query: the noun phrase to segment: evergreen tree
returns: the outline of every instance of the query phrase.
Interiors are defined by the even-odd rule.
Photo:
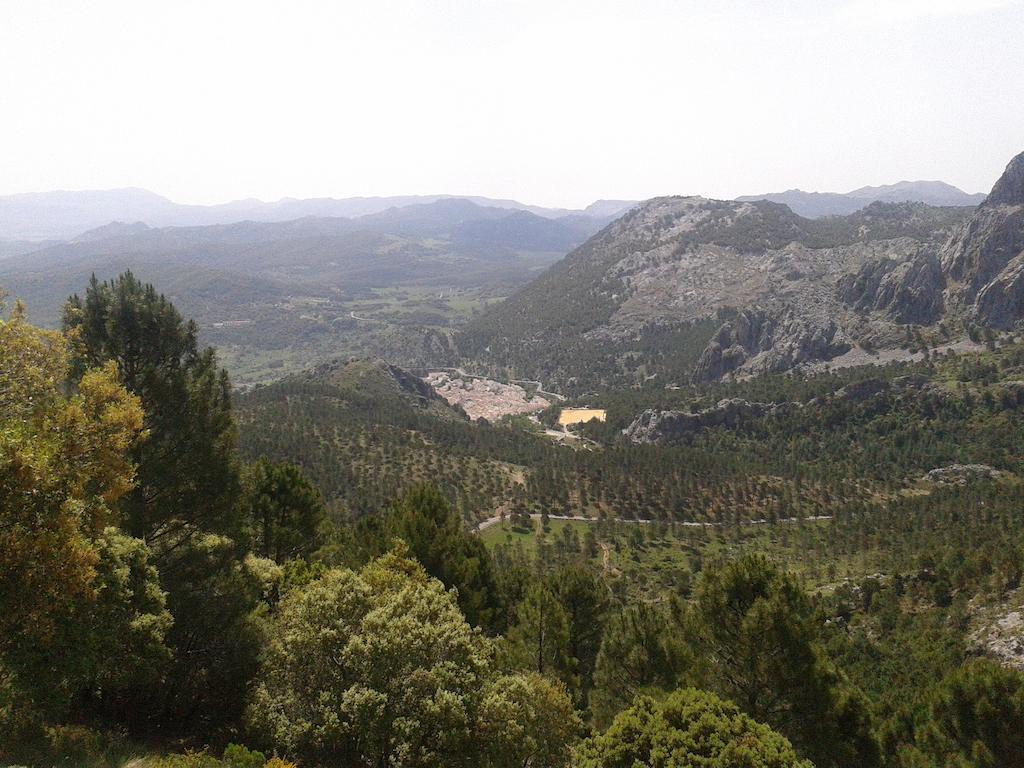
[[[594,667],[600,647],[605,620],[609,606],[609,592],[603,583],[585,566],[576,564],[565,567],[553,573],[549,580],[551,588],[565,612],[568,623],[567,653],[572,658],[578,682],[578,696],[582,707],[586,706],[586,698],[593,684]]]
[[[1004,668],[989,660],[975,660],[952,672],[933,693],[926,717],[919,727],[918,740],[935,761],[962,768],[1021,768],[1024,764],[1024,675],[1017,670]]]
[[[612,615],[607,621],[595,665],[594,686],[590,696],[591,711],[597,724],[606,726],[618,712],[629,705],[639,695],[646,692],[654,693],[673,690],[690,664],[688,649],[680,640],[681,629],[678,611],[670,611],[663,607],[640,602],[629,606],[619,614]]]
[[[871,733],[868,712],[860,694],[847,685],[823,652],[814,613],[807,598],[791,575],[777,570],[763,556],[747,555],[731,562],[705,568],[686,618],[686,638],[695,662],[686,679],[735,701],[747,714],[778,729],[792,740],[798,751],[819,766],[876,765],[880,760],[879,749]]]
[[[259,460],[245,470],[243,486],[243,505],[251,527],[256,552],[279,563],[292,558],[308,556],[315,548],[318,528],[325,516],[323,502],[319,492],[294,464],[273,464],[265,460]]]
[[[570,632],[568,617],[565,610],[550,589],[539,583],[529,588],[523,600],[517,607],[515,621],[507,635],[512,658],[524,669],[575,684],[575,661],[568,653]]]
[[[641,766],[658,766],[662,768],[689,768],[696,765],[705,768],[813,768],[809,761],[798,759],[791,743],[767,726],[754,721],[733,704],[706,692],[683,688],[659,703],[648,697],[640,697],[633,706],[619,714],[607,731],[588,739],[579,746],[574,764],[578,768],[637,768]]]
[[[369,517],[360,521],[354,543],[357,553],[356,562],[363,562],[388,550],[396,538],[405,542],[410,554],[433,576],[446,586],[457,590],[459,606],[470,623],[494,631],[502,629],[502,597],[494,571],[490,554],[480,538],[467,531],[460,516],[451,508],[442,494],[433,486],[421,485],[408,492],[391,507],[383,517]]]
[[[195,323],[184,321],[172,304],[150,285],[144,285],[128,271],[113,281],[99,283],[94,275],[83,299],[72,295],[64,309],[64,328],[75,340],[72,369],[77,379],[85,370],[113,361],[126,388],[141,399],[148,436],[132,452],[137,466],[136,486],[123,502],[123,526],[129,534],[142,538],[154,547],[158,560],[193,534],[203,531],[238,535],[240,521],[236,513],[239,479],[229,382],[226,372],[219,368],[212,349],[199,350]]]

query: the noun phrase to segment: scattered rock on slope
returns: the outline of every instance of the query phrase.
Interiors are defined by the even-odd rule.
[[[1006,473],[984,464],[952,464],[947,466],[933,469],[928,472],[923,479],[932,482],[943,484],[952,484],[963,485],[975,480],[986,479],[995,479],[1004,475]]]
[[[640,414],[623,432],[633,443],[662,443],[679,441],[701,430],[716,427],[736,428],[746,420],[772,413],[783,407],[796,407],[794,403],[779,404],[761,403],[734,398],[722,400],[714,406],[694,413],[672,410],[661,410],[649,409]]]

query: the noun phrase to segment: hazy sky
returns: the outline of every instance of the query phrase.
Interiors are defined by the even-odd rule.
[[[642,198],[671,193],[724,197],[792,188],[837,191],[906,179],[943,179],[972,192],[987,190],[1010,158],[1024,149],[1024,0],[707,0],[513,0],[217,1],[0,0],[0,193],[142,186],[182,202],[210,203],[251,196],[262,198],[436,193],[481,194],[549,205],[580,206],[596,198]]]

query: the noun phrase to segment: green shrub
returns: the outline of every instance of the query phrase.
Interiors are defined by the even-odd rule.
[[[232,768],[263,768],[267,761],[265,755],[261,752],[249,749],[243,745],[229,743],[225,749],[223,755],[223,762]]]

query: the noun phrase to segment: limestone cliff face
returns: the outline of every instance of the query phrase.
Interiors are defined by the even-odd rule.
[[[1002,329],[1019,327],[1024,320],[1024,157],[1024,152],[1012,160],[986,199],[963,225],[957,228],[945,244],[934,252],[926,252],[901,262],[885,259],[867,262],[858,272],[841,278],[837,286],[842,300],[857,311],[882,313],[899,323],[930,325],[939,321],[947,312],[964,316],[987,326]]]
[[[788,307],[778,313],[762,309],[742,311],[734,318],[724,323],[703,352],[694,370],[693,377],[694,382],[714,381],[729,373],[740,370],[753,374],[783,372],[803,363],[830,359],[849,350],[852,343],[835,321],[812,314],[802,314],[794,307]]]
[[[997,182],[982,205],[986,207],[1001,205],[1017,206],[1024,204],[1024,151],[1009,162],[1003,174]]]
[[[981,324],[1000,329],[1018,328],[1024,321],[1024,184],[1024,152],[1010,163],[986,200],[967,224],[952,237],[942,256],[943,266],[951,281],[958,283],[953,290],[953,297]]]
[[[858,311],[884,313],[898,323],[907,324],[930,325],[940,318],[944,309],[944,291],[946,280],[937,256],[927,253],[916,258],[900,261],[885,259],[868,262],[855,274],[845,275],[838,283],[839,294],[844,302]]]

